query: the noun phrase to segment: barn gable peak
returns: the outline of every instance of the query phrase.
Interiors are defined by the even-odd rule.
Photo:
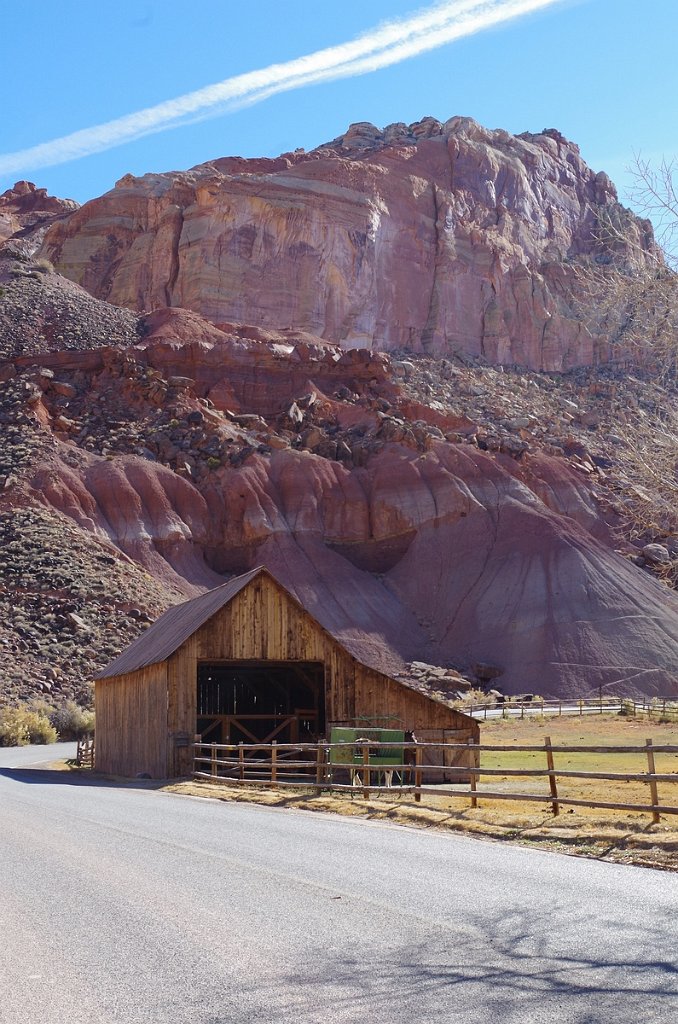
[[[265,566],[260,566],[196,597],[168,608],[156,621],[116,658],[95,675],[95,679],[104,679],[129,673],[165,660],[177,651],[187,639],[258,577],[264,575],[270,578],[293,600],[292,596],[287,590]]]

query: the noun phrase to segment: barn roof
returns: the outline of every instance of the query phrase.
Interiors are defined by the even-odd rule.
[[[342,631],[336,622],[321,623],[304,601],[295,596],[266,566],[260,566],[194,598],[170,607],[144,632],[93,678],[103,679],[126,674],[166,660],[191,636],[215,614],[232,600],[259,575],[268,575],[284,591],[288,598],[300,607],[326,632],[362,664],[386,675],[393,676],[405,665],[402,657],[383,637],[377,645],[367,636],[342,635]]]
[[[114,660],[94,677],[100,679],[126,674],[165,660],[171,655],[198,629],[248,585],[256,576],[268,570],[260,566],[192,599],[170,607],[157,620]]]
[[[205,593],[169,608],[158,619],[115,659],[96,675],[95,679],[104,679],[126,674],[166,660],[191,636],[215,614],[232,600],[259,575],[267,575],[284,591],[288,598],[300,607],[326,632],[362,664],[396,680],[401,685],[446,706],[454,707],[453,702],[438,692],[428,692],[428,688],[419,681],[408,678],[400,671],[393,673],[392,664],[402,663],[402,659],[390,645],[373,646],[368,640],[362,642],[356,638],[337,635],[337,631],[322,624],[295,595],[288,590],[266,566],[260,566]]]

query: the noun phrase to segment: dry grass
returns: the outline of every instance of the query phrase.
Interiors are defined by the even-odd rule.
[[[498,720],[482,728],[481,742],[514,745],[542,744],[547,734],[554,746],[642,746],[650,736],[655,744],[678,744],[678,723],[660,723],[655,719],[627,718],[617,715],[585,717],[554,717],[520,720]],[[649,786],[643,783],[603,780],[562,779],[558,781],[558,796],[621,803],[650,803]],[[592,772],[643,773],[648,771],[646,754],[554,753],[555,769]],[[546,768],[545,755],[541,753],[484,752],[480,766],[491,768]],[[498,776],[490,782],[493,790],[504,788],[518,792],[548,792],[546,780],[528,780]],[[647,822],[649,816],[642,812],[608,811],[592,808],[578,808],[576,813],[580,816],[598,818],[603,814],[613,820],[637,818]],[[656,753],[655,767],[658,774],[678,773],[678,754]],[[658,784],[660,803],[678,806],[678,774],[675,783]],[[490,783],[485,779],[480,788],[490,788]]]
[[[423,795],[420,805],[395,793],[363,800],[361,795],[316,794],[302,789],[276,790],[197,781],[167,785],[166,791],[211,798],[334,813],[424,828],[436,828],[600,859],[678,870],[678,816],[666,817],[653,826],[648,813],[564,807],[556,818],[548,806],[517,801],[482,801],[482,788],[548,793],[547,780],[525,780],[499,776],[481,783],[478,808],[471,809],[467,801],[447,795]],[[554,745],[642,745],[650,735],[655,743],[678,744],[678,725],[625,719],[619,716],[495,721],[482,727],[482,742],[508,745],[542,743],[547,733]],[[561,780],[558,795],[619,802],[648,802],[647,785],[596,780]],[[644,755],[555,754],[555,766],[572,770],[634,772],[648,770]],[[544,754],[492,753],[483,753],[482,767],[545,767]],[[678,755],[656,755],[658,773],[678,772]],[[678,806],[678,784],[668,783],[659,786],[660,801]]]

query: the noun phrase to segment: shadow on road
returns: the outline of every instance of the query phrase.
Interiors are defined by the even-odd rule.
[[[640,1020],[658,1022],[678,1019],[678,963],[667,955],[666,940],[673,927],[672,920],[652,920],[622,927],[618,921],[607,922],[608,938],[601,944],[599,932],[587,939],[586,911],[581,912],[581,947],[572,949],[571,937],[560,937],[555,923],[559,918],[557,906],[552,920],[528,912],[497,919],[485,914],[481,932],[460,921],[457,935],[432,932],[426,942],[409,942],[405,961],[400,946],[387,938],[374,964],[359,955],[326,955],[323,969],[294,971],[269,994],[276,1019],[293,1019],[305,1024],[308,1018],[293,1004],[282,1003],[283,993],[304,991],[307,1002],[321,1006],[329,993],[338,1020],[387,1021],[389,1007],[398,1006],[397,1020],[463,1020],[471,1024],[486,1021],[520,1024],[551,1018],[569,1024],[634,1024]],[[212,1016],[203,1024],[229,1024],[231,1017]],[[261,996],[262,982],[259,978],[257,991]]]
[[[81,786],[103,788],[114,788],[159,789],[167,784],[167,780],[131,779],[119,779],[107,777],[88,771],[73,771],[45,768],[0,768],[0,777],[31,785]]]

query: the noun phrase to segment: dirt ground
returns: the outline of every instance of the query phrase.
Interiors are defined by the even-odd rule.
[[[468,798],[423,794],[419,805],[407,793],[381,794],[364,801],[361,794],[325,793],[318,795],[308,790],[290,788],[275,790],[247,785],[193,781],[167,785],[166,791],[231,801],[249,801],[267,805],[337,813],[425,828],[437,828],[574,855],[678,871],[678,815],[662,815],[659,824],[653,824],[650,813],[562,806],[559,816],[552,815],[551,805],[512,800],[482,800],[482,791],[549,794],[548,780],[497,776],[480,781],[477,808],[470,808]],[[678,725],[609,715],[498,721],[482,725],[481,743],[515,745],[542,744],[547,734],[554,745],[642,746],[650,736],[655,744],[678,744]],[[649,803],[649,785],[603,780],[558,780],[558,796],[629,803]],[[569,754],[554,752],[555,769],[630,773],[647,772],[646,754]],[[504,768],[546,768],[545,753],[501,752],[482,753],[481,767]],[[656,772],[676,775],[676,782],[658,783],[660,804],[678,806],[678,754],[656,754]]]

